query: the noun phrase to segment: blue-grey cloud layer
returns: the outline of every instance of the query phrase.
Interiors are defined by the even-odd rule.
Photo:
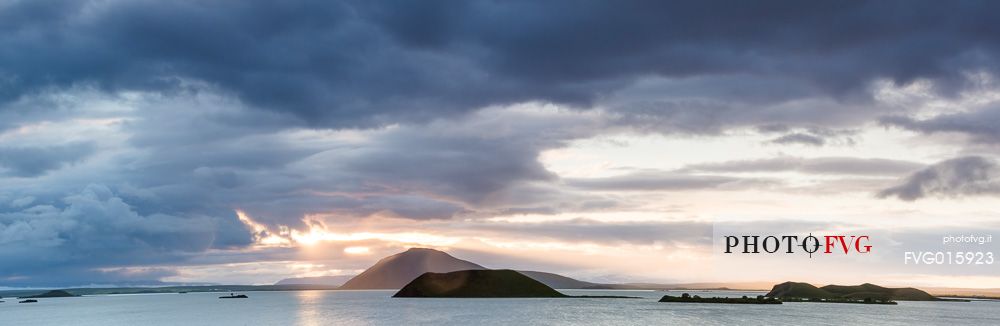
[[[0,167],[6,174],[21,177],[34,177],[83,159],[94,151],[93,145],[88,143],[70,143],[70,144],[42,147],[0,147]]]
[[[111,92],[127,90],[180,91],[187,79],[213,83],[255,107],[291,114],[307,124],[334,126],[354,126],[433,117],[467,111],[487,105],[539,100],[585,106],[643,76],[677,77],[740,74],[783,77],[797,80],[804,87],[772,89],[763,94],[734,94],[746,100],[767,102],[811,93],[864,98],[867,85],[875,78],[887,78],[902,84],[922,77],[937,81],[943,90],[960,86],[964,70],[996,69],[1000,31],[992,21],[992,2],[908,2],[904,1],[812,3],[781,1],[765,3],[691,2],[633,2],[625,3],[561,1],[445,1],[425,3],[348,1],[218,2],[178,1],[13,1],[0,10],[0,82],[0,99],[7,101],[45,89],[87,83]]]

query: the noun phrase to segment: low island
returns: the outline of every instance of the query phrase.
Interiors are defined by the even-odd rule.
[[[249,297],[248,296],[244,294],[240,294],[230,293],[230,295],[226,296],[220,296],[219,299],[246,299]]]
[[[853,286],[831,285],[817,287],[807,283],[795,282],[785,282],[774,286],[765,296],[777,298],[785,302],[815,302],[838,303],[873,304],[885,304],[894,305],[899,301],[966,301],[964,300],[943,299],[934,296],[924,291],[914,288],[890,288],[868,283]]]
[[[687,293],[683,293],[680,297],[665,295],[658,302],[694,303],[711,303],[734,304],[781,304],[783,302],[772,297],[758,296],[754,298],[743,296],[741,298],[719,297],[704,298],[697,295],[693,296]]]
[[[69,297],[76,297],[78,296],[63,290],[53,290],[40,294],[27,296],[23,296],[19,297],[20,299],[41,298],[46,298]]]
[[[914,288],[889,288],[867,283],[852,286],[832,285],[817,287],[807,283],[797,282],[785,282],[773,286],[771,291],[766,294],[752,298],[745,296],[738,298],[717,297],[705,298],[696,295],[692,296],[686,293],[679,297],[665,295],[658,302],[752,304],[780,304],[787,302],[831,303],[865,304],[896,305],[898,301],[969,301],[958,299],[944,299],[936,297],[924,291]]]

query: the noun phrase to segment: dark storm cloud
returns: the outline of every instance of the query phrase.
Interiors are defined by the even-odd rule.
[[[537,153],[545,148],[556,146],[543,144],[544,140],[540,140],[538,144],[531,144],[528,135],[536,135],[535,131],[519,135],[511,134],[500,137],[485,137],[471,134],[430,132],[423,130],[395,132],[381,139],[378,145],[359,150],[359,155],[345,166],[346,170],[365,177],[370,181],[410,190],[421,189],[475,203],[485,200],[486,196],[519,181],[551,180],[556,177],[544,168],[537,158]]]
[[[547,185],[557,178],[537,161],[540,151],[563,146],[569,140],[594,135],[594,120],[579,115],[501,110],[490,110],[458,120],[436,120],[424,126],[404,126],[362,131],[348,131],[350,139],[325,138],[322,131],[277,128],[232,122],[232,116],[260,114],[213,100],[197,101],[180,99],[156,100],[151,104],[140,105],[143,115],[122,124],[123,131],[130,135],[127,142],[138,151],[114,162],[129,168],[112,171],[100,179],[123,180],[115,186],[139,213],[176,212],[196,212],[213,216],[231,216],[234,209],[242,209],[257,221],[273,226],[305,227],[300,220],[305,214],[326,213],[345,218],[360,218],[378,214],[415,219],[447,219],[457,215],[514,209],[558,210],[609,204],[596,196],[567,195],[563,190]]]
[[[854,175],[885,176],[899,175],[913,172],[925,166],[922,164],[908,161],[885,159],[871,159],[844,157],[807,158],[785,157],[767,159],[732,161],[713,163],[706,163],[689,165],[680,169],[681,172],[747,173],[762,172],[784,172],[793,171],[814,174]]]
[[[902,200],[912,201],[931,196],[951,197],[1000,194],[1000,165],[993,159],[977,156],[967,156],[948,160],[940,162],[917,172],[904,179],[901,184],[884,190],[878,193],[879,198],[897,197]]]
[[[90,282],[103,280],[89,278],[97,275],[95,268],[133,264],[151,264],[183,260],[186,255],[203,252],[209,248],[216,247],[218,225],[214,218],[199,215],[179,216],[164,214],[141,215],[109,188],[101,185],[90,185],[52,205],[40,204],[0,213],[0,261],[0,279],[12,279],[11,283],[30,284],[54,280],[46,277],[56,274],[74,279],[61,279],[60,282]],[[248,233],[244,230],[244,245],[248,239]],[[60,273],[64,269],[71,272]]]
[[[37,147],[0,147],[0,172],[19,177],[34,177],[79,161],[90,155],[96,150],[94,144],[85,142],[53,146]]]
[[[353,126],[412,120],[424,120],[443,114],[465,112],[482,106],[535,100],[585,106],[646,76],[678,78],[707,75],[782,76],[805,86],[787,93],[778,90],[733,96],[764,103],[821,95],[844,99],[865,98],[869,82],[882,77],[903,84],[922,78],[932,79],[944,91],[961,86],[964,71],[996,68],[998,26],[992,23],[993,2],[796,2],[741,3],[706,1],[679,2],[505,1],[435,2],[289,1],[277,3],[234,1],[201,2],[107,1],[16,1],[2,6],[0,17],[5,32],[0,38],[0,95],[7,101],[48,89],[88,84],[110,92],[141,90],[170,93],[183,90],[191,79],[216,85],[251,105],[290,114],[314,125]]]
[[[881,118],[882,123],[889,126],[894,126],[926,134],[941,133],[956,133],[968,135],[975,142],[991,144],[1000,142],[1000,107],[993,107],[975,111],[940,115],[921,120],[903,116],[893,116]]]

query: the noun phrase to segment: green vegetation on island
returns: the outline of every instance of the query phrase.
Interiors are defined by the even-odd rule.
[[[921,290],[913,288],[888,288],[868,283],[863,283],[865,284],[852,286],[828,285],[821,288],[826,291],[844,298],[862,299],[866,298],[896,300],[907,301],[939,301],[940,299]]]
[[[786,282],[776,285],[764,296],[778,298],[786,302],[822,302],[876,304],[895,304],[895,300],[904,301],[948,301],[944,299],[933,296],[926,292],[915,288],[889,288],[867,283],[851,286],[831,285],[816,287],[808,283],[794,282]]]
[[[758,296],[754,298],[743,296],[740,298],[718,297],[704,298],[697,295],[693,296],[687,293],[683,293],[680,297],[665,295],[658,302],[696,303],[710,303],[733,304],[782,304],[782,301],[772,297]]]
[[[637,298],[625,296],[568,296],[539,281],[514,270],[464,270],[446,273],[425,273],[413,280],[396,293],[393,297],[477,298]]]
[[[563,294],[542,283],[513,270],[465,270],[446,273],[424,273],[406,285],[393,296],[396,297],[432,297],[455,298],[489,298],[568,297]]]

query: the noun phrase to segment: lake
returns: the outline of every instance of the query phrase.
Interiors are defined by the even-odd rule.
[[[515,325],[532,324],[555,325],[642,325],[665,324],[696,325],[763,325],[786,324],[811,325],[860,324],[899,325],[929,324],[944,325],[1000,325],[1000,301],[956,302],[901,302],[897,305],[876,305],[813,303],[787,303],[780,305],[746,305],[655,302],[667,291],[606,291],[562,290],[569,295],[622,295],[643,297],[639,299],[589,299],[585,298],[541,299],[391,299],[392,291],[335,291],[247,292],[249,299],[218,299],[219,293],[107,295],[66,298],[44,298],[33,304],[18,304],[15,299],[7,298],[0,305],[0,325],[397,325],[420,324],[477,325]],[[755,296],[764,292],[687,291],[702,296]],[[670,295],[678,296],[681,292],[671,290]]]

